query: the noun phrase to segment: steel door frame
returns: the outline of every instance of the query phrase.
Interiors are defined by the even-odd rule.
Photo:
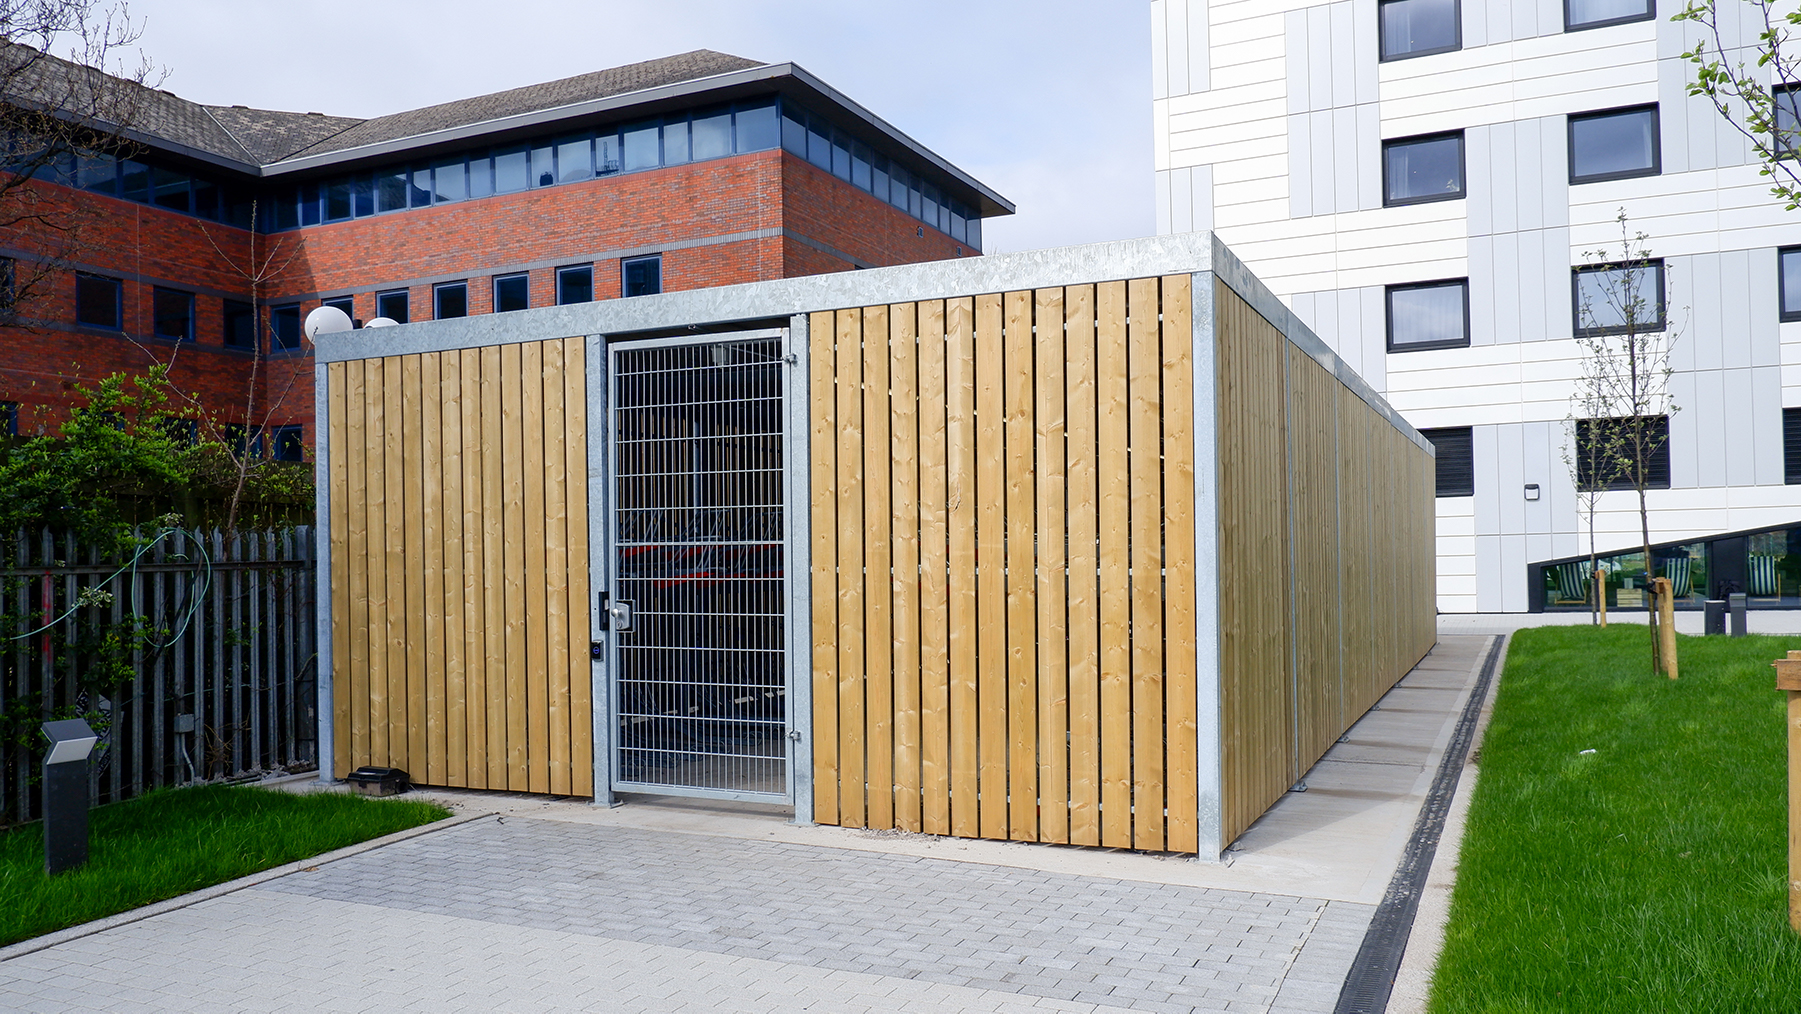
[[[806,612],[809,568],[806,484],[807,449],[804,317],[796,317],[789,328],[758,328],[689,336],[641,339],[588,336],[590,590],[596,595],[591,611],[595,803],[617,806],[616,792],[795,805],[798,823],[811,823],[810,743],[811,686],[810,617]],[[784,643],[783,652],[785,792],[764,793],[702,787],[625,782],[618,767],[619,640],[602,627],[598,594],[616,594],[617,510],[613,470],[615,383],[614,355],[618,351],[779,338],[783,349],[782,412],[783,474],[782,478]]]

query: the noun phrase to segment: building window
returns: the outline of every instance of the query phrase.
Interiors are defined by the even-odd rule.
[[[122,329],[122,282],[117,279],[78,272],[76,279],[76,320],[79,325],[116,331]]]
[[[288,462],[301,462],[305,460],[304,452],[303,429],[299,424],[273,427],[271,431],[272,452],[274,460]]]
[[[1578,30],[1652,19],[1655,15],[1655,0],[1564,0],[1565,30]]]
[[[628,297],[655,294],[662,292],[661,275],[661,259],[659,255],[622,260],[622,294]]]
[[[529,275],[522,273],[513,275],[494,277],[493,282],[493,312],[506,312],[527,309],[529,305]]]
[[[1801,248],[1788,248],[1779,251],[1780,320],[1785,321],[1801,320]]]
[[[1460,16],[1460,0],[1382,0],[1378,5],[1381,60],[1386,61],[1453,51],[1461,49]]]
[[[195,301],[194,294],[159,287],[153,289],[153,333],[156,337],[176,341],[188,341],[194,338]]]
[[[1435,452],[1436,497],[1474,496],[1473,441],[1473,427],[1452,427],[1420,430],[1421,434],[1433,444]]]
[[[593,298],[593,272],[591,264],[560,268],[556,271],[557,303],[563,305],[590,302]]]
[[[446,319],[468,316],[468,291],[467,282],[460,282],[442,283],[434,286],[434,319]]]
[[[378,293],[376,299],[377,316],[392,320],[399,324],[409,323],[409,310],[408,293],[405,289],[382,293]]]
[[[1801,85],[1776,86],[1772,91],[1772,102],[1774,119],[1772,145],[1772,151],[1779,160],[1801,157]]]
[[[1801,484],[1801,408],[1784,408],[1783,415],[1784,475],[1786,484]]]
[[[19,435],[19,425],[20,403],[12,401],[0,401],[0,435],[15,436]]]
[[[1663,263],[1658,260],[1628,265],[1601,265],[1575,269],[1573,274],[1574,334],[1582,337],[1639,332],[1663,331],[1666,325],[1665,289]]]
[[[1464,179],[1464,140],[1462,132],[1388,141],[1383,145],[1385,205],[1391,206],[1463,198],[1465,194]]]
[[[11,257],[0,257],[0,314],[9,314],[15,312],[18,297],[16,285],[16,260]]]
[[[264,456],[262,427],[247,427],[242,424],[230,423],[222,427],[223,440],[235,456],[260,459]]]
[[[271,350],[288,350],[300,348],[301,343],[301,316],[299,304],[270,307]]]
[[[223,338],[226,345],[231,347],[248,349],[255,347],[256,315],[255,308],[249,303],[228,299],[223,301]]]
[[[338,309],[353,321],[353,327],[357,324],[354,313],[354,299],[351,295],[322,300],[321,305]]]
[[[1655,175],[1661,173],[1658,108],[1654,105],[1568,116],[1569,180],[1572,184]]]
[[[1579,490],[1624,490],[1637,488],[1634,478],[1642,447],[1646,489],[1670,489],[1669,421],[1667,416],[1641,416],[1603,419],[1580,419],[1576,421],[1577,486]],[[1599,449],[1591,450],[1591,441],[1601,441]]]
[[[1389,352],[1399,352],[1462,347],[1469,346],[1469,308],[1467,278],[1392,286],[1387,289],[1387,347]]]

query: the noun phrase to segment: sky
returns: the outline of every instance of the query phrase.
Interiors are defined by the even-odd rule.
[[[129,9],[143,29],[136,46],[165,73],[163,88],[194,101],[362,117],[389,113],[703,48],[767,62],[797,63],[1014,202],[1018,214],[984,222],[986,253],[1146,236],[1154,232],[1148,4],[1141,0],[656,0],[541,3],[453,0],[407,5],[386,0],[138,0]]]

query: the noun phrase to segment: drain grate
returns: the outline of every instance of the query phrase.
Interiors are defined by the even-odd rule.
[[[1399,865],[1377,909],[1339,995],[1334,1014],[1377,1014],[1386,1010],[1427,877],[1444,828],[1459,774],[1468,757],[1478,719],[1506,641],[1504,635],[1493,640],[1471,694],[1460,716]]]

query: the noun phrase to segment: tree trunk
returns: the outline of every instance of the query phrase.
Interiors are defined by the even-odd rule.
[[[1645,578],[1648,614],[1648,628],[1651,640],[1652,675],[1657,675],[1662,669],[1662,665],[1657,604],[1652,593],[1652,580],[1655,575],[1648,526],[1648,507],[1642,465],[1637,490],[1641,523],[1641,538],[1646,570]]]

